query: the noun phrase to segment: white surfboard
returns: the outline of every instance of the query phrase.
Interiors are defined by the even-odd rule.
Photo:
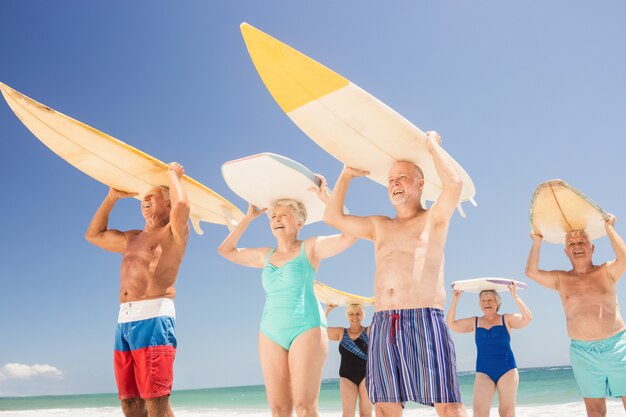
[[[374,298],[369,297],[365,297],[344,292],[326,285],[318,281],[315,281],[314,286],[314,292],[319,301],[328,305],[347,306],[353,304],[359,304],[365,306],[370,306],[374,304]]]
[[[322,221],[325,205],[315,193],[309,190],[310,187],[320,187],[320,181],[313,172],[298,162],[280,155],[271,153],[263,153],[227,162],[222,165],[222,176],[232,191],[248,202],[260,208],[270,208],[276,200],[288,198],[293,199],[303,203],[307,210],[307,219],[306,224]]]
[[[427,149],[425,134],[398,113],[348,80],[278,40],[243,22],[241,29],[248,50],[259,75],[278,104],[297,126],[326,151],[343,163],[356,168],[369,171],[371,179],[385,186],[388,184],[388,171],[395,161],[405,160],[415,162],[424,171],[425,181],[422,199],[436,201],[441,191],[442,183],[436,172],[434,162]],[[469,175],[455,162],[463,181],[463,188],[459,203],[470,200],[474,205],[475,187]]]
[[[534,233],[541,234],[545,241],[553,243],[564,243],[566,233],[576,230],[584,230],[592,240],[606,235],[605,221],[609,216],[600,206],[576,188],[559,179],[555,179],[540,184],[533,195],[530,210],[530,223]]]
[[[155,186],[167,186],[169,182],[167,174],[167,165],[155,158],[102,132],[54,110],[24,95],[4,84],[0,83],[0,89],[9,106],[26,127],[43,143],[60,157],[81,171],[106,185],[123,191],[138,193],[137,199],[141,199],[149,189]],[[233,228],[243,217],[243,213],[224,198],[195,180],[185,175],[182,180],[190,202],[190,218],[196,232],[201,235],[200,221],[226,225]]]
[[[482,278],[463,280],[456,281],[451,284],[452,289],[456,291],[478,293],[485,290],[508,291],[508,286],[513,282],[518,290],[526,287],[525,283],[516,280],[504,278],[486,277],[487,278]]]

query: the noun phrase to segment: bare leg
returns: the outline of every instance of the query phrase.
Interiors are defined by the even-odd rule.
[[[173,413],[170,406],[169,401],[169,395],[145,400],[147,412],[148,417],[173,417]]]
[[[624,397],[621,397],[623,404],[625,412],[626,410],[626,396],[622,396]]]
[[[403,413],[403,409],[401,403],[375,403],[375,413],[376,417],[400,417]]]
[[[309,330],[299,335],[293,342],[289,351],[289,371],[291,376],[293,395],[297,417],[318,417],[317,402],[320,390],[322,369],[328,353],[328,338],[326,330],[320,327]]]
[[[356,409],[356,401],[359,393],[358,388],[353,382],[346,378],[340,377],[340,393],[342,404],[342,411],[343,409],[342,417],[354,417]]]
[[[584,398],[587,414],[588,417],[606,417],[606,402],[605,398]]]
[[[147,412],[144,400],[138,397],[127,399],[121,400],[121,407],[125,417],[147,417]]]
[[[496,388],[496,384],[485,374],[478,372],[476,374],[474,386],[473,411],[473,417],[488,417],[490,412],[491,405]]]
[[[368,397],[367,389],[366,388],[365,379],[363,379],[360,384],[358,388],[359,402],[359,413],[360,417],[372,417],[372,405]]]
[[[512,369],[507,372],[498,380],[497,387],[499,402],[499,413],[500,417],[515,417],[516,397],[519,381],[519,374],[517,369]]]
[[[463,403],[436,403],[434,406],[439,416],[446,417],[467,417],[466,411]]]
[[[269,405],[271,410],[272,417],[290,417],[293,407],[293,403],[291,391],[291,383],[288,364],[288,351],[270,339],[261,332],[259,335],[259,353]]]

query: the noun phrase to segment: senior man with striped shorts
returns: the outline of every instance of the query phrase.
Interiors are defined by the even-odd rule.
[[[401,416],[405,401],[413,401],[434,407],[440,416],[466,416],[461,399],[456,369],[455,350],[444,319],[445,292],[443,275],[444,265],[444,249],[451,217],[458,203],[462,187],[460,176],[453,161],[440,147],[441,137],[435,132],[427,132],[427,146],[443,186],[437,201],[428,209],[421,205],[424,178],[421,169],[412,162],[404,161],[396,162],[389,171],[388,195],[396,211],[396,217],[378,216],[355,216],[342,213],[347,187],[352,178],[369,174],[347,166],[340,175],[327,207],[324,221],[349,235],[374,241],[376,262],[375,283],[376,312],[371,325],[366,382],[370,399],[376,405],[376,416]]]

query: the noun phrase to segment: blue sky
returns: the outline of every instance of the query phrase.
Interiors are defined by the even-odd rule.
[[[318,1],[314,2],[244,1],[109,1],[105,2],[0,0],[0,80],[25,94],[163,160],[181,162],[189,174],[245,210],[246,204],[229,190],[219,174],[222,162],[265,151],[283,154],[326,176],[333,185],[342,165],[311,141],[286,117],[264,87],[250,60],[238,27],[245,20],[326,65],[383,101],[422,129],[441,131],[444,146],[474,179],[479,207],[466,206],[467,218],[453,217],[446,253],[446,282],[483,276],[522,278],[529,245],[528,207],[533,190],[541,181],[562,177],[618,217],[617,230],[626,236],[626,177],[623,172],[626,113],[626,3],[617,0],[593,3],[586,1],[471,2],[449,1]],[[119,256],[91,246],[82,235],[108,189],[66,163],[38,141],[2,102],[0,106],[0,138],[3,232],[1,238],[3,299],[0,308],[4,336],[0,350],[0,395],[115,392],[111,352],[118,304]],[[259,271],[231,264],[217,255],[216,249],[227,233],[226,227],[206,224],[204,237],[192,234],[177,286],[177,320],[179,343],[176,365],[175,390],[262,383],[256,347],[259,321],[264,300]],[[568,341],[559,296],[532,283],[521,294],[536,316],[531,326],[512,335],[519,366],[568,365]],[[335,287],[365,295],[373,295],[373,246],[361,241],[349,251],[322,264],[318,279]],[[346,205],[356,214],[393,214],[384,188],[364,178],[352,184]],[[109,222],[118,230],[143,227],[137,200],[120,201]],[[472,335],[455,335],[459,370],[473,370],[475,354]],[[254,222],[241,243],[246,246],[273,243],[265,217]],[[569,267],[560,246],[545,244],[541,266],[550,269]],[[479,314],[475,295],[465,295],[460,301],[459,316]],[[338,354],[333,343],[323,377],[338,377]],[[606,238],[596,241],[596,262],[602,262],[614,256]],[[304,229],[302,237],[333,231],[320,223]],[[332,313],[330,325],[346,324],[341,312]],[[504,295],[505,311],[515,310],[509,296]],[[618,296],[626,300],[626,286],[621,283]]]

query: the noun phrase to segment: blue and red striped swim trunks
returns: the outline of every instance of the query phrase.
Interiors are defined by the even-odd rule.
[[[129,302],[121,304],[119,313],[115,339],[114,362],[115,375],[120,399],[126,399],[140,397],[145,399],[160,397],[171,393],[173,378],[173,364],[175,356],[177,343],[175,333],[175,310],[173,300],[168,298],[155,299]]]
[[[389,402],[394,403],[404,403],[410,401],[432,406],[436,403],[461,403],[461,398],[456,368],[456,358],[454,346],[444,319],[443,311],[435,308],[421,308],[381,311],[375,312],[370,329],[366,383],[371,403]]]

